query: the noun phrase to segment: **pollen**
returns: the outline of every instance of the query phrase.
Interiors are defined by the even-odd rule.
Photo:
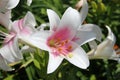
[[[71,54],[70,52],[68,55],[69,58],[72,58],[73,56],[72,52]]]
[[[49,42],[49,46],[54,47],[55,41],[54,40],[50,40]]]
[[[67,49],[70,51],[72,48],[71,44],[70,47],[69,45]]]
[[[70,40],[65,40],[65,43],[68,43],[69,41]]]
[[[63,50],[60,48],[58,48],[58,51],[61,52]]]

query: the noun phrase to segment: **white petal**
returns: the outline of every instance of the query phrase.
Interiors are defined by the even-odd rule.
[[[9,62],[14,62],[19,60],[17,59],[16,59],[14,55],[12,53],[8,45],[3,46],[0,50],[0,53],[3,57],[5,59]]]
[[[6,29],[10,30],[11,28],[12,21],[10,20],[10,16],[8,16],[12,14],[10,13],[4,13],[6,14],[0,13],[0,24],[4,26]]]
[[[0,67],[2,70],[9,71],[14,70],[10,67],[9,67],[3,57],[0,55]]]
[[[81,24],[81,20],[80,15],[78,11],[70,7],[65,11],[65,12],[62,17],[59,27],[71,27],[73,29],[77,30],[80,24]]]
[[[79,39],[75,41],[80,45],[82,45],[86,43],[95,39],[96,39],[96,34],[95,34],[91,31],[78,31],[76,35],[77,39],[78,37]]]
[[[3,13],[8,11],[8,9],[6,9],[6,6],[8,2],[8,0],[0,0],[0,14],[2,12]]]
[[[96,51],[98,46],[95,40],[91,40],[93,41],[88,42],[89,46],[91,50],[91,52],[90,50],[87,54],[89,57],[90,59],[92,55],[93,57]]]
[[[89,63],[88,56],[87,56],[85,51],[80,47],[77,48],[69,54],[72,54],[72,57],[67,57],[66,59],[71,63],[76,66],[80,68],[85,69],[89,66]]]
[[[28,12],[24,18],[23,26],[29,26],[34,28],[36,24],[36,21],[34,15],[30,12]]]
[[[88,13],[88,4],[86,0],[82,0],[83,4],[80,12],[81,20],[81,22],[82,24],[85,19]]]
[[[4,58],[8,61],[10,62],[14,62],[19,60],[22,59],[22,55],[19,50],[17,39],[15,39],[17,38],[13,39],[13,41],[11,41],[3,46],[0,50],[0,52],[3,57]]]
[[[16,36],[13,41],[13,44],[11,45],[9,45],[9,47],[13,55],[18,59],[23,59],[22,53],[20,51],[19,47],[18,40],[17,36]]]
[[[50,30],[53,30],[58,27],[59,23],[60,23],[60,19],[58,15],[52,10],[51,9],[47,9],[47,12],[50,24]]]
[[[112,46],[110,41],[106,39],[107,40],[103,41],[100,45],[99,44],[97,50],[95,54],[95,56],[101,57],[108,58],[113,54],[113,46]]]
[[[24,24],[23,23],[21,20],[21,23],[19,22],[20,20],[14,20],[16,21],[12,22],[11,32],[14,32],[19,33],[20,31],[20,26]]]
[[[32,0],[27,0],[27,5],[30,6],[32,2]]]
[[[113,45],[113,47],[116,41],[116,39],[113,33],[109,27],[110,26],[106,26],[106,27],[108,30],[108,34],[107,38],[111,40]]]
[[[80,27],[80,31],[90,31],[95,33],[96,35],[96,40],[101,41],[102,37],[102,32],[99,26],[98,26],[94,24],[85,24]]]
[[[49,59],[48,63],[47,72],[48,74],[54,72],[56,70],[63,60],[63,58],[59,56],[55,56],[51,53],[49,53]]]
[[[11,18],[11,10],[9,10],[3,14],[7,15],[6,16],[6,17]]]
[[[37,32],[29,36],[24,36],[26,35],[19,36],[20,39],[26,43],[34,47],[35,47],[45,50],[49,51],[49,47],[47,45],[47,40],[48,38],[51,34],[51,32],[47,31],[40,31],[38,32]]]
[[[97,44],[95,40],[88,42],[89,45],[91,49],[96,49],[97,48]]]
[[[20,0],[8,0],[7,6],[6,7],[7,9],[11,9],[17,6]]]
[[[94,50],[92,50],[86,54],[90,55],[93,54],[95,55],[92,56],[89,56],[90,59],[108,59],[113,55],[114,49],[113,51],[113,46],[111,45],[111,41],[108,39],[105,40],[101,43],[99,44],[95,52],[94,54],[94,52]]]

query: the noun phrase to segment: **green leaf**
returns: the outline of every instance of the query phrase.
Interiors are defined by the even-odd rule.
[[[16,75],[10,75],[3,80],[13,80],[13,77]]]
[[[40,65],[38,60],[34,59],[33,62],[36,68],[37,67],[39,69],[41,69]]]

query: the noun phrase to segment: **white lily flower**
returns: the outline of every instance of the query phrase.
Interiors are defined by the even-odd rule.
[[[0,48],[0,54],[4,59],[8,61],[8,63],[14,62],[22,59],[23,58],[20,49],[19,51],[18,41],[19,37],[20,39],[26,37],[35,31],[35,28],[34,27],[36,23],[34,17],[31,12],[28,12],[24,18],[19,20],[15,21],[11,24],[12,26],[9,32],[9,34],[2,32],[1,32],[2,34],[0,35],[4,36],[5,36],[5,37],[2,48]]]
[[[21,0],[0,0],[0,13],[3,12],[3,13],[8,11],[16,7],[20,1]],[[29,7],[32,2],[32,0],[27,0],[27,4]]]
[[[50,21],[50,29],[48,32],[47,30],[45,31],[42,30],[42,31],[37,32],[30,36],[30,38],[25,40],[24,41],[28,42],[37,47],[41,49],[49,51],[49,59],[47,73],[51,73],[57,69],[57,68],[63,60],[64,58],[70,62],[71,63],[80,68],[86,69],[89,65],[89,61],[87,55],[86,57],[86,52],[75,42],[77,41],[75,40],[80,39],[76,37],[78,27],[79,27],[81,20],[80,15],[78,11],[69,7],[65,12],[61,20],[60,19],[57,14],[53,11],[49,9],[47,10],[49,19]],[[81,35],[81,37],[83,36],[85,35]],[[86,37],[88,37],[87,35]],[[93,39],[93,36],[92,37]]]
[[[97,35],[96,36],[96,31],[100,32],[99,31],[101,30],[97,27],[96,29],[96,25],[90,24],[85,25],[81,26],[82,23],[87,15],[81,16],[88,11],[88,6],[86,6],[87,4],[86,0],[84,0],[84,6],[81,12],[79,13],[77,10],[73,9],[70,7],[67,9],[62,17],[61,21],[59,17],[53,10],[48,9],[47,11],[50,23],[50,30],[48,31],[41,30],[38,32],[37,32],[30,36],[30,38],[28,37],[25,39],[23,40],[27,42],[27,43],[31,43],[32,45],[37,47],[41,49],[49,51],[49,59],[47,73],[51,73],[55,71],[60,64],[64,58],[76,66],[80,68],[86,69],[89,65],[89,61],[84,50],[79,46],[82,45],[92,40],[96,39]],[[84,10],[85,8],[85,12]],[[97,30],[98,29],[100,30]],[[78,53],[79,52],[81,53]]]
[[[110,28],[107,26],[106,26],[108,30],[108,36],[107,37],[103,42],[98,45],[96,50],[94,53],[94,50],[92,50],[86,54],[88,55],[90,59],[108,59],[119,60],[120,59],[120,55],[118,54],[116,54],[116,52],[113,48],[116,40],[114,35]],[[94,54],[94,55],[91,54],[95,53]]]

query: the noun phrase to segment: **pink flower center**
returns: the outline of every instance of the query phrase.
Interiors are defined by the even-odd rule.
[[[71,42],[72,38],[71,37],[72,32],[70,28],[69,27],[65,27],[63,28],[62,28],[55,32],[49,37],[47,41],[47,45],[51,48],[52,52],[55,56],[61,55],[66,56],[73,50],[73,44]]]
[[[53,52],[52,53],[57,56],[58,55],[62,55],[66,56],[70,51],[71,53],[73,46],[72,48],[72,44],[70,44],[69,40],[60,41],[59,39],[57,40],[52,39],[48,42],[48,46],[52,49]]]

